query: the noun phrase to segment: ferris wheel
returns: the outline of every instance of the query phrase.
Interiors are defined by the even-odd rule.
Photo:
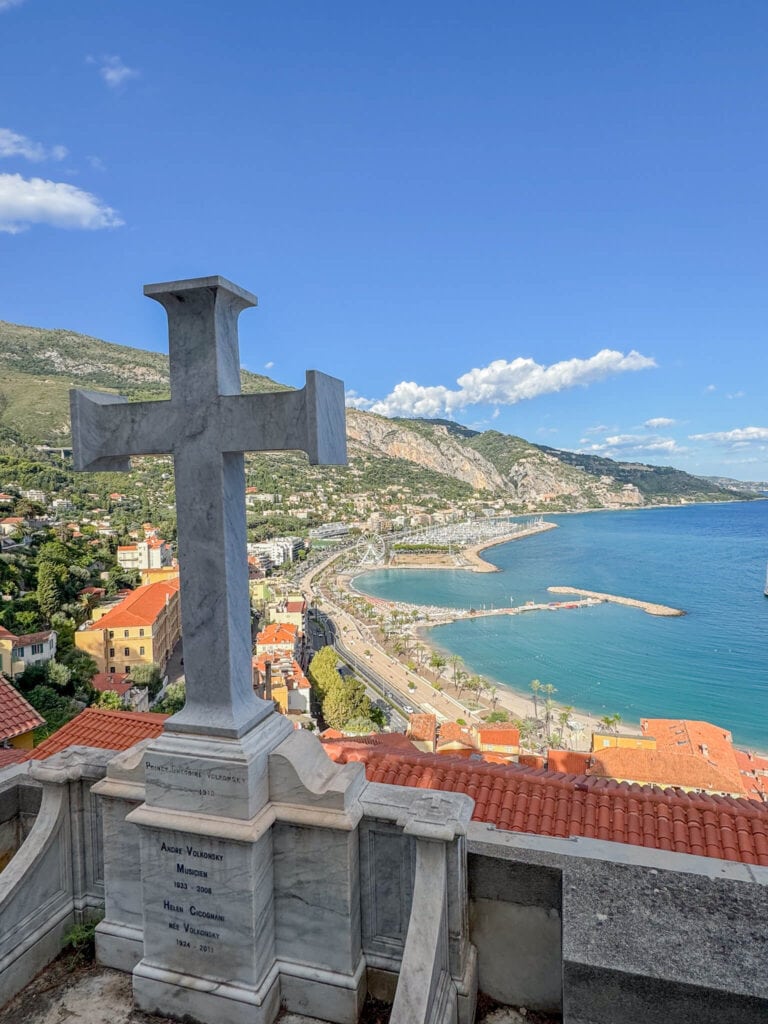
[[[373,531],[367,531],[361,535],[355,549],[358,564],[363,565],[370,565],[379,564],[383,562],[386,552],[386,546],[383,538],[377,533]]]

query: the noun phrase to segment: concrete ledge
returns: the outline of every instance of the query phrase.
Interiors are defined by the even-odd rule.
[[[563,1019],[570,1024],[614,1024],[618,1022],[650,1024],[764,1024],[768,1017],[768,999],[741,995],[699,986],[605,969],[596,969],[588,965],[568,963],[564,967],[564,994]]]

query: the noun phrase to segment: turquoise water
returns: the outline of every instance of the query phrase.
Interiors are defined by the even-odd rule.
[[[559,529],[487,550],[484,557],[503,571],[487,575],[457,570],[379,570],[356,578],[356,588],[373,596],[422,604],[477,608],[563,599],[546,591],[548,585],[572,586],[646,600],[685,609],[686,617],[659,618],[635,609],[607,604],[582,609],[460,621],[431,629],[429,642],[446,652],[461,654],[468,668],[515,690],[527,692],[534,677],[557,687],[556,701],[599,715],[617,712],[627,721],[637,721],[641,716],[704,719],[731,729],[737,743],[768,751],[768,600],[763,594],[768,553],[768,501],[545,517]]]

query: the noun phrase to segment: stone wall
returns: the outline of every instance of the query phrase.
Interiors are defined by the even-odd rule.
[[[722,1024],[726,1021],[754,1024],[768,1020],[768,976],[763,968],[768,941],[768,869],[593,840],[560,840],[496,831],[492,827],[473,822],[468,832],[471,938],[478,951],[480,989],[505,1003],[562,1011],[566,1024],[623,1024],[641,1020],[646,1024],[695,1021],[699,1024]]]
[[[40,784],[28,778],[26,774],[19,773],[13,776],[16,781],[0,786],[0,872],[5,867],[27,837],[39,812],[42,796]]]

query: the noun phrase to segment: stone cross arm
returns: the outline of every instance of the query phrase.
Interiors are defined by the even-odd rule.
[[[346,457],[343,382],[318,371],[306,371],[305,387],[299,390],[239,395],[216,395],[205,406],[176,399],[130,403],[124,397],[95,391],[71,390],[71,413],[74,444],[74,468],[79,471],[126,471],[130,469],[130,456],[172,453],[181,444],[192,443],[204,433],[216,434],[218,452],[229,452],[301,450],[307,454],[310,464],[344,465]]]

